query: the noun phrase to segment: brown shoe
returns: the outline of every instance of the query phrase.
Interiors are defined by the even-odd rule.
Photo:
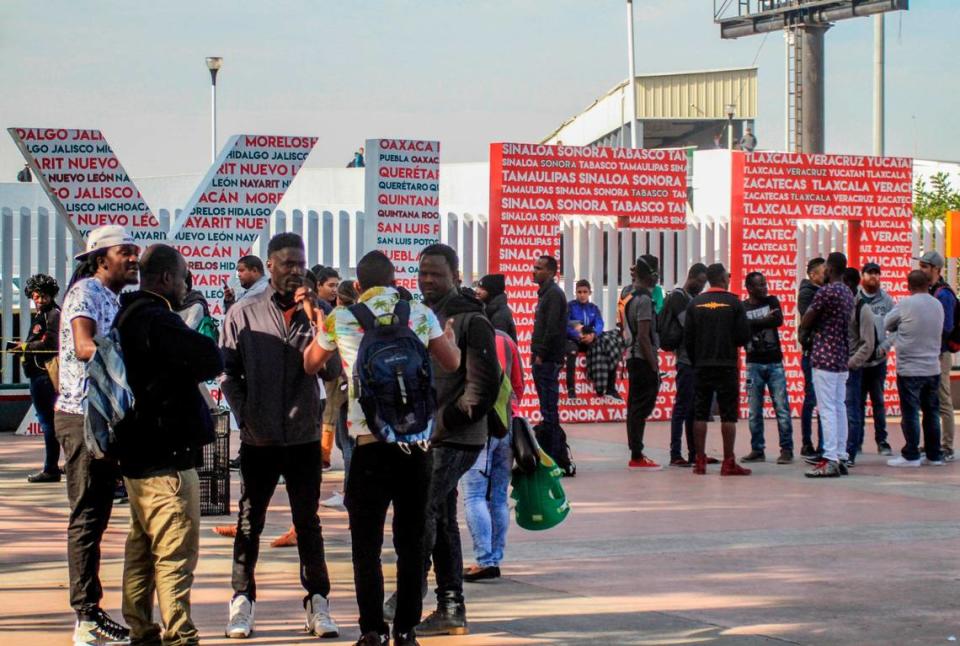
[[[741,462],[745,463],[758,462],[765,462],[765,455],[764,451],[760,450],[753,450],[745,456],[741,458]]]
[[[781,465],[791,464],[793,462],[794,458],[793,452],[788,450],[781,450],[780,454],[776,461],[776,464]]]
[[[297,545],[297,534],[295,528],[291,527],[288,531],[276,539],[271,543],[271,547],[275,548],[288,547],[292,547]]]

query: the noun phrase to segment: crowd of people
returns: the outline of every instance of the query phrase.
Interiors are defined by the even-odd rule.
[[[724,265],[691,265],[684,282],[665,294],[660,284],[658,258],[644,254],[631,267],[632,284],[621,290],[615,326],[605,323],[586,280],[576,282],[576,299],[568,301],[557,280],[557,258],[542,255],[531,268],[538,298],[528,358],[520,356],[504,275],[484,275],[472,289],[462,283],[457,252],[445,244],[433,244],[420,251],[418,279],[422,302],[395,284],[393,262],[378,250],[362,256],[349,282],[329,267],[307,268],[303,239],[289,232],[270,239],[266,262],[252,255],[237,260],[240,294],[224,286],[226,314],[217,344],[203,329],[210,307],[192,287],[187,262],[174,248],[160,243],[141,250],[121,226],[93,230],[59,309],[57,283],[49,276],[32,276],[26,288],[36,307],[29,338],[18,344],[45,440],[45,464],[30,482],[59,482],[61,447],[67,480],[70,602],[77,615],[73,643],[197,644],[189,596],[199,555],[199,490],[196,466],[203,446],[213,440],[213,422],[200,385],[216,377],[241,432],[237,467],[243,480],[237,523],[218,532],[233,538],[233,563],[225,635],[248,639],[255,630],[259,549],[270,499],[281,481],[288,495],[293,527],[274,544],[297,546],[306,631],[319,637],[337,637],[319,510],[322,479],[336,445],[344,455],[345,487],[324,504],[347,508],[361,636],[358,645],[417,644],[416,635],[460,635],[469,631],[463,583],[499,577],[509,523],[507,500],[512,465],[511,438],[493,435],[491,413],[507,382],[515,415],[524,393],[524,363],[529,363],[541,413],[536,439],[568,477],[577,472],[558,412],[562,367],[570,400],[578,399],[576,362],[582,353],[596,394],[619,400],[617,370],[626,359],[628,468],[653,472],[662,468],[645,451],[645,429],[661,387],[660,350],[676,354],[676,389],[670,427],[670,465],[702,474],[719,461],[721,476],[749,476],[745,463],[765,461],[763,414],[768,392],[779,428],[779,465],[794,462],[793,431],[780,328],[796,324],[804,377],[800,456],[811,464],[806,477],[846,476],[863,447],[866,400],[871,399],[877,450],[891,456],[883,397],[889,351],[895,347],[904,448],[887,462],[894,467],[937,466],[953,459],[953,411],[948,381],[956,339],[956,295],[941,275],[945,260],[935,252],[926,252],[906,278],[911,295],[895,303],[881,287],[882,268],[876,262],[850,269],[842,252],[811,260],[798,292],[798,320],[789,321],[760,271],[745,276],[745,301],[733,294]],[[116,452],[95,458],[85,428],[89,365],[103,336],[115,330],[133,408],[116,426]],[[100,544],[122,481],[132,516],[124,556],[122,613],[128,629],[101,609]],[[738,462],[734,450],[739,409],[741,349],[746,366],[751,451]],[[393,504],[392,540],[397,558],[396,590],[387,598],[381,560],[387,510]],[[476,563],[465,568],[457,516],[458,490],[462,492]],[[722,461],[706,455],[707,424],[719,416],[723,446]],[[436,579],[436,608],[422,617],[430,568]]]

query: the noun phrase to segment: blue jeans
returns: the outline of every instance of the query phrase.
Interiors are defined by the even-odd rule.
[[[560,366],[556,362],[545,362],[532,364],[532,374],[539,401],[539,405],[542,417],[542,428],[541,445],[545,452],[559,463],[564,459],[566,453],[560,430],[558,405],[559,397],[559,372]]]
[[[905,444],[901,452],[902,457],[909,460],[919,459],[920,416],[922,412],[922,427],[925,453],[928,460],[941,460],[939,396],[940,374],[925,377],[897,376],[897,384],[902,414],[901,423]]]
[[[335,442],[337,447],[341,449],[344,463],[344,481],[348,477],[351,460],[354,449],[354,440],[350,437],[347,425],[347,406],[344,404],[339,412],[337,422],[335,429]]]
[[[461,480],[464,499],[466,521],[473,541],[473,550],[477,564],[484,567],[498,567],[502,561],[510,517],[508,505],[508,489],[510,484],[512,460],[511,437],[509,433],[505,438],[499,439],[491,437],[474,464]]]
[[[60,473],[58,464],[60,456],[60,445],[55,435],[54,416],[54,407],[57,394],[48,375],[44,374],[30,379],[29,388],[31,397],[44,438],[45,450],[45,456],[43,471],[52,474]]]
[[[873,418],[875,433],[875,440],[877,444],[887,441],[885,400],[885,385],[887,373],[887,363],[884,361],[877,366],[864,367],[861,391],[863,398],[863,404],[866,405],[867,396],[869,396],[872,406]],[[862,445],[857,449],[862,449]]]
[[[846,394],[845,401],[848,424],[847,452],[850,459],[854,459],[862,447],[864,436],[864,400],[862,391],[863,369],[849,370],[846,386]]]
[[[694,378],[695,372],[693,366],[677,362],[676,389],[673,409],[671,416],[671,428],[670,455],[671,459],[682,458],[681,437],[685,434],[690,461],[692,461],[695,453],[693,438],[695,379]]]
[[[804,446],[812,445],[812,420],[814,411],[817,407],[817,400],[813,380],[811,358],[809,354],[803,354],[801,363],[804,379],[804,397],[801,412],[801,426],[802,442]],[[818,413],[817,418],[818,436],[817,451],[822,453],[823,441],[823,431],[820,417]]]
[[[765,446],[763,414],[764,394],[766,389],[770,393],[777,419],[780,449],[784,451],[793,451],[792,427],[784,366],[782,363],[767,364],[747,363],[747,385],[749,408],[749,425],[751,436],[751,448],[755,451],[764,451]]]

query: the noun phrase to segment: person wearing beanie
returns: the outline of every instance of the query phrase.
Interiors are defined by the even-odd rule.
[[[476,294],[480,301],[484,303],[485,312],[495,329],[505,332],[517,343],[517,335],[516,328],[505,291],[505,278],[503,274],[489,274],[479,280],[476,287]]]

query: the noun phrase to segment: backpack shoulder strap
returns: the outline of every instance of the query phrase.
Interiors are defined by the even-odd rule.
[[[361,302],[349,306],[348,310],[356,319],[364,331],[370,331],[376,326],[376,321],[371,310],[366,304]]]
[[[404,299],[399,299],[394,309],[394,313],[397,317],[398,323],[401,327],[408,327],[411,310],[410,303]]]

